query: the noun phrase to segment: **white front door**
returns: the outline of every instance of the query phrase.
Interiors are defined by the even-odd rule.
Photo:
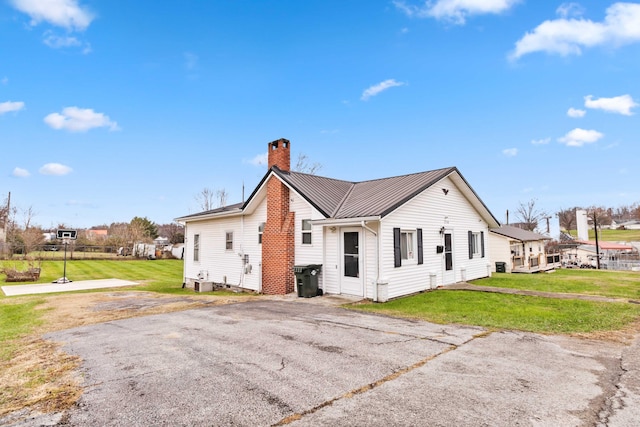
[[[362,266],[360,248],[361,233],[359,228],[345,228],[341,230],[341,272],[340,276],[341,280],[341,293],[350,295],[363,296],[363,281]]]

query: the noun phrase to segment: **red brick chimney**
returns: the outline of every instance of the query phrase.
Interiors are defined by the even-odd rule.
[[[290,170],[290,141],[286,139],[281,138],[281,139],[268,143],[268,166],[269,170],[272,166],[277,166],[281,170],[287,172]]]
[[[267,219],[263,233],[262,242],[262,289],[264,294],[285,294],[293,292],[295,283],[293,270],[295,253],[295,213],[290,211],[290,189],[277,178],[272,176],[267,183]],[[268,143],[268,168],[275,166],[283,171],[288,172],[290,168],[290,142],[284,138]]]

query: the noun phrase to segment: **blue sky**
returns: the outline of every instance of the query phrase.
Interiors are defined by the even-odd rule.
[[[195,197],[204,188],[227,190],[230,203],[241,201],[243,182],[248,195],[266,171],[263,160],[268,142],[282,137],[291,140],[292,164],[300,153],[323,165],[319,175],[357,181],[456,166],[500,221],[521,202],[537,199],[537,206],[551,213],[563,208],[594,205],[617,206],[640,202],[640,106],[640,3],[595,0],[575,2],[519,0],[322,0],[208,1],[0,0],[0,197],[11,191],[12,205],[35,212],[32,221],[46,228],[64,226],[81,228],[144,217],[160,224],[200,210]]]

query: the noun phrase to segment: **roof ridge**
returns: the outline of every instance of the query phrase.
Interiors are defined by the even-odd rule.
[[[350,187],[349,189],[337,205],[331,214],[332,219],[337,214],[348,198],[356,186],[357,183],[352,182]]]
[[[456,169],[455,165],[450,167],[440,168],[436,169],[417,172],[406,174],[397,175],[393,176],[373,179],[361,181],[354,182],[354,184],[358,184],[378,181],[382,181],[397,178],[407,177],[422,174],[438,172],[448,170],[452,170]]]
[[[325,179],[333,181],[337,181],[347,183],[353,184],[357,183],[353,181],[340,179],[336,178],[332,178],[327,176],[312,174],[296,171],[290,171],[286,172],[290,175],[291,173],[301,175],[312,177]]]

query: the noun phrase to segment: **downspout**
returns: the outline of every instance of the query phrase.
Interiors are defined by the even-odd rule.
[[[327,234],[327,230],[326,226],[323,226],[322,229],[323,237],[322,235],[323,240],[322,249],[322,275],[321,273],[322,281],[322,287],[323,295],[326,291],[325,275],[326,276],[325,270],[327,269],[326,250]]]
[[[378,237],[378,233],[366,225],[365,221],[362,221],[361,224],[362,228],[372,233],[376,238],[376,277],[373,288],[373,292],[374,296],[373,300],[378,303],[378,283],[380,275],[379,249],[379,243],[377,237]],[[366,241],[366,235],[365,238]]]
[[[244,212],[241,216],[241,242],[240,247],[241,269],[241,273],[239,286],[241,289],[243,288],[246,264],[245,265],[244,243],[245,239],[244,230]]]
[[[187,247],[188,237],[188,222],[184,222],[184,237],[183,258],[183,281],[182,288],[184,289],[186,286],[186,275],[187,263],[185,259],[184,259],[187,252],[188,246]]]

